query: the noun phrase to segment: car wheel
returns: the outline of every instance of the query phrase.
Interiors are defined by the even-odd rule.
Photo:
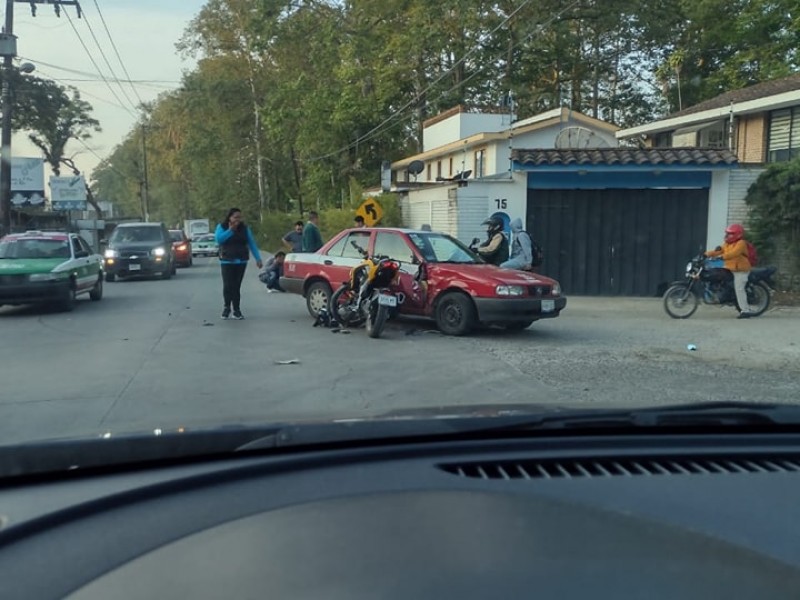
[[[317,317],[320,310],[327,309],[330,297],[332,292],[330,287],[325,281],[317,281],[310,286],[306,294],[306,299],[308,312],[313,318]]]
[[[92,301],[100,301],[103,296],[103,279],[101,275],[97,281],[95,285],[90,292],[89,296]]]
[[[173,275],[173,276],[177,274],[177,265],[174,261],[172,264],[171,271],[171,275]]]
[[[106,273],[105,278],[106,282],[114,282],[116,278],[116,275],[112,273]]]
[[[59,303],[59,307],[61,311],[66,312],[70,312],[75,308],[76,300],[76,292],[75,288],[71,286],[64,295],[62,299]]]
[[[435,317],[438,328],[445,334],[457,336],[464,335],[470,332],[474,326],[475,322],[475,309],[472,300],[464,294],[459,292],[448,292],[443,295],[437,303]]]
[[[161,273],[161,279],[166,280],[172,279],[171,278],[173,274],[173,269],[169,268]]]

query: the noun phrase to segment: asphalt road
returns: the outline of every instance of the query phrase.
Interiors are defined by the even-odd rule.
[[[302,298],[287,294],[267,294],[252,264],[243,285],[243,321],[220,321],[221,285],[216,259],[200,259],[169,281],[145,280],[106,283],[104,299],[98,304],[82,298],[72,314],[36,308],[0,308],[0,443],[121,431],[322,418],[351,418],[419,407],[498,403],[580,404],[585,406],[642,405],[709,400],[800,401],[800,309],[778,308],[759,319],[736,321],[731,310],[702,307],[692,319],[677,322],[665,316],[658,299],[615,299],[571,298],[561,318],[538,322],[524,332],[486,331],[464,338],[442,337],[430,323],[414,321],[391,322],[382,339],[370,340],[362,329],[347,335],[313,327]],[[295,358],[300,364],[275,364]]]

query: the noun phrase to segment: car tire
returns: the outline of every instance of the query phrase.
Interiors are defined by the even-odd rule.
[[[161,279],[166,280],[167,280],[171,279],[172,275],[172,269],[167,269],[167,270],[161,272]]]
[[[317,281],[310,286],[306,293],[306,297],[307,309],[309,313],[313,318],[317,317],[320,310],[328,307],[332,292],[331,288],[327,282],[321,281]]]
[[[103,296],[103,276],[99,276],[97,281],[95,285],[92,289],[89,294],[90,300],[95,301],[100,301]]]
[[[116,279],[116,275],[113,273],[106,273],[105,278],[106,282],[114,282]]]
[[[460,336],[467,334],[473,329],[476,320],[475,313],[475,308],[471,299],[466,294],[459,292],[449,292],[442,295],[436,304],[435,317],[437,326],[441,331],[447,335]]]
[[[76,302],[76,292],[75,288],[71,285],[66,292],[61,300],[58,305],[59,309],[63,312],[70,312],[74,310]]]

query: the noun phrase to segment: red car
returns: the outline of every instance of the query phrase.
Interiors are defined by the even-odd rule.
[[[192,245],[191,241],[182,230],[170,230],[169,232],[173,245],[177,266],[182,267],[191,267],[193,263],[192,254]]]
[[[350,269],[360,263],[362,259],[351,241],[368,250],[371,255],[386,255],[402,263],[399,287],[405,298],[400,307],[400,314],[428,317],[434,319],[442,333],[462,336],[478,325],[500,325],[510,329],[524,329],[536,320],[557,317],[566,304],[557,281],[538,274],[501,268],[485,263],[458,240],[444,233],[390,228],[361,228],[344,230],[316,253],[292,253],[286,257],[281,284],[287,291],[303,295],[306,299],[308,311],[314,318],[322,307],[326,307],[332,291],[347,280]]]

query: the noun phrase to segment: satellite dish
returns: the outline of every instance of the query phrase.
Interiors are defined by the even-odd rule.
[[[424,162],[419,160],[414,160],[408,165],[407,170],[410,174],[416,176],[420,174],[424,170],[425,166]]]
[[[555,139],[555,148],[560,149],[576,149],[599,148],[605,148],[610,146],[608,142],[593,131],[587,128],[578,126],[571,126],[563,129],[559,132]]]

